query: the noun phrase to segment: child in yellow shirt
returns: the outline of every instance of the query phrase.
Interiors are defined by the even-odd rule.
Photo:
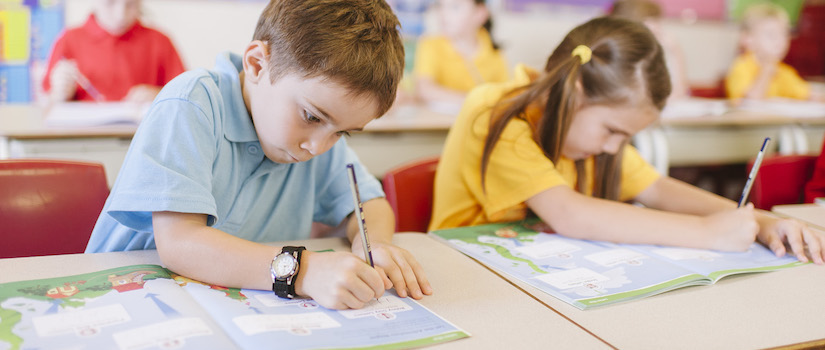
[[[489,11],[484,0],[439,0],[436,5],[442,35],[421,38],[417,44],[414,68],[416,94],[424,103],[432,105],[445,105],[459,107],[470,90],[481,83],[506,81],[509,77],[507,62],[490,35],[492,24]]]
[[[472,91],[448,136],[436,174],[433,215],[430,230],[524,219],[531,211],[559,234],[577,238],[627,243],[657,244],[734,251],[746,250],[754,240],[760,241],[780,256],[786,253],[783,241],[790,243],[792,250],[801,261],[807,261],[803,244],[807,243],[814,262],[823,263],[823,235],[814,233],[798,221],[777,219],[754,210],[751,204],[738,209],[735,202],[659,174],[627,143],[632,136],[656,120],[670,93],[670,82],[661,47],[647,28],[639,23],[617,18],[596,18],[572,30],[550,56],[544,72],[535,73],[519,67],[512,82],[485,85]],[[623,203],[631,200],[641,203],[645,208]]]
[[[728,97],[732,99],[746,98],[751,99],[762,99],[774,97],[780,97],[804,100],[811,97],[809,84],[800,77],[794,68],[782,62],[789,49],[790,22],[787,13],[780,6],[770,3],[760,3],[747,8],[743,17],[740,41],[745,53],[736,58],[726,78],[725,84]]]

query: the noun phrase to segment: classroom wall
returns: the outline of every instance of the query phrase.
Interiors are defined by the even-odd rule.
[[[144,0],[144,23],[162,30],[171,37],[178,49],[187,68],[212,67],[216,54],[226,50],[241,52],[250,40],[258,17],[266,2],[262,1],[186,0]],[[542,67],[547,56],[569,30],[596,14],[592,11],[539,11],[523,13],[505,12],[500,10],[494,15],[495,25],[494,35],[503,45],[505,54],[511,64],[523,62],[534,67]],[[688,78],[691,83],[702,85],[712,85],[723,76],[736,52],[737,28],[734,24],[712,21],[698,21],[688,24],[675,20],[666,20],[664,26],[681,44],[686,56]],[[88,16],[93,0],[73,0],[66,3],[66,26],[76,26],[82,24]]]

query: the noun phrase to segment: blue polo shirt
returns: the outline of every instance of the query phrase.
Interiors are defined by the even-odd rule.
[[[287,164],[275,163],[265,157],[242,96],[239,76],[241,56],[226,53],[218,56],[214,70],[199,69],[182,74],[166,85],[158,96],[135,134],[122,168],[93,231],[86,252],[98,252],[155,249],[151,212],[162,211],[208,214],[208,225],[235,236],[252,241],[261,242],[308,239],[313,221],[335,226],[354,210],[346,169],[346,163],[355,163],[361,198],[365,201],[384,195],[379,182],[360,163],[357,157],[342,137],[329,151],[306,162]]]

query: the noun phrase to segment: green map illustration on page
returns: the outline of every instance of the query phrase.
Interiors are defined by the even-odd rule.
[[[536,219],[519,222],[483,225],[434,231],[430,233],[463,253],[541,290],[580,309],[586,309],[649,296],[685,286],[711,284],[723,277],[732,274],[770,271],[804,264],[789,256],[778,258],[768,249],[755,243],[745,252],[735,253],[662,246],[618,244],[568,238],[557,234],[545,233],[546,227]]]
[[[428,345],[463,338],[469,335],[411,299],[397,297],[391,290],[359,310],[331,310],[321,307],[311,299],[280,299],[270,291],[227,288],[206,284],[178,275],[157,265],[134,265],[74,276],[0,284],[0,350],[23,349],[252,349],[269,348],[273,343],[291,349],[393,349]]]

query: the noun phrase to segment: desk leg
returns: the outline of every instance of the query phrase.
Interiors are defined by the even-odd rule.
[[[0,159],[9,159],[11,156],[10,150],[10,146],[11,140],[7,137],[0,136]]]
[[[669,146],[663,129],[657,126],[652,131],[651,135],[653,140],[655,161],[654,165],[660,174],[667,177],[669,173]]]
[[[808,143],[807,136],[804,130],[801,125],[792,125],[791,130],[795,143],[795,148],[796,154],[808,154],[809,150],[808,147]]]
[[[787,125],[781,127],[779,131],[778,150],[779,154],[783,155],[800,154],[808,154],[808,143],[806,134],[800,125]]]
[[[669,171],[668,146],[664,133],[661,127],[656,126],[652,126],[636,134],[633,139],[633,143],[643,158],[654,166],[659,173],[666,176]]]
[[[777,150],[780,155],[788,155],[793,154],[795,149],[794,145],[795,141],[793,133],[790,126],[783,126],[779,128],[779,136],[777,142],[778,146]]]

